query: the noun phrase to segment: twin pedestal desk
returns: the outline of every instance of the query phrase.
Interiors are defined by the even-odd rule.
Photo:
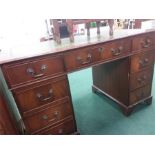
[[[69,84],[67,74],[75,71],[89,67],[92,67],[93,84],[92,88],[93,92],[99,92],[115,101],[120,107],[125,115],[130,115],[135,106],[142,103],[151,104],[152,100],[151,93],[154,63],[155,47],[155,30],[116,30],[113,36],[109,36],[107,32],[100,36],[93,36],[89,38],[85,36],[75,37],[74,43],[70,43],[66,39],[62,40],[61,45],[57,45],[54,41],[49,41],[36,45],[23,46],[20,48],[12,49],[7,52],[1,52],[0,57],[0,63],[3,74],[8,87],[12,94],[21,116],[22,134],[75,134],[77,131],[76,123]]]

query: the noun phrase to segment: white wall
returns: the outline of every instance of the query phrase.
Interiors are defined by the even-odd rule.
[[[17,16],[1,18],[0,23],[0,49],[7,49],[15,46],[19,46],[25,44],[36,42],[40,41],[40,38],[48,35],[47,30],[46,24],[45,23],[45,19],[39,17],[41,16],[37,15],[39,16],[31,16],[29,15],[23,16],[19,14]],[[148,28],[155,27],[155,20],[154,22],[150,21],[143,22],[142,27],[143,28]]]
[[[6,19],[2,21],[1,20],[0,27],[0,47],[1,49],[11,47],[20,45],[31,42],[37,42],[39,41],[41,37],[47,36],[47,32],[46,28],[45,21],[44,19],[25,19],[19,18],[21,19]]]

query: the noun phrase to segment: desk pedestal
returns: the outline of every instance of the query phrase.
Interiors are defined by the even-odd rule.
[[[152,102],[151,92],[152,78],[153,71],[150,67],[142,71],[132,74],[130,72],[131,68],[130,61],[130,57],[128,57],[122,59],[97,66],[93,67],[93,84],[92,88],[93,92],[99,92],[104,95],[108,97],[117,103],[121,108],[126,116],[130,115],[133,110],[137,105],[142,104],[151,104]],[[137,80],[138,85],[134,83],[134,87],[133,89],[132,84],[133,78]],[[140,77],[145,77],[145,79],[145,81],[141,82],[138,81],[142,78]],[[151,72],[151,76],[150,74],[145,75],[148,71]],[[146,77],[144,76],[147,76],[150,75],[151,77]]]

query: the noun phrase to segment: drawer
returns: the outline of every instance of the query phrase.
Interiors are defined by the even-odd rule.
[[[149,33],[147,34],[146,34],[134,37],[133,40],[133,45],[132,43],[133,49],[133,51],[144,50],[145,51],[153,49],[154,43],[154,34]]]
[[[35,58],[30,61],[22,61],[18,63],[13,63],[4,65],[2,69],[10,87],[13,87],[17,85],[27,83],[25,82],[30,82],[43,78],[56,75],[64,72],[64,68],[63,59],[61,55],[57,55],[59,56],[48,56],[40,58]]]
[[[152,82],[153,72],[153,68],[152,67],[148,69],[137,73],[131,74],[130,79],[130,90],[134,90],[135,89],[143,86],[147,84]]]
[[[64,56],[65,64],[67,71],[69,71],[83,67],[88,66],[91,64],[92,64],[100,60],[101,58],[101,56],[102,48],[98,47],[93,47],[95,48],[87,47],[89,48],[85,48],[77,49],[73,51],[65,53]]]
[[[103,51],[101,57],[102,61],[104,59],[109,59],[125,55],[126,54],[131,52],[131,46],[132,44],[131,39],[122,39],[120,40],[114,41],[109,43],[105,43],[102,48],[103,48]]]
[[[130,72],[132,73],[140,71],[148,67],[153,65],[154,63],[154,51],[150,51],[146,53],[144,52],[131,56],[131,68]]]
[[[49,107],[35,114],[33,113],[31,116],[31,112],[25,119],[24,117],[24,121],[26,128],[26,129],[29,133],[33,133],[33,132],[47,127],[48,126],[52,125],[68,117],[73,115],[72,110],[72,109],[71,105],[69,101],[65,101],[67,102],[62,102],[61,104],[57,104],[56,106]]]
[[[71,71],[77,69],[88,66],[99,61],[105,60],[106,59],[110,59],[114,57],[118,58],[116,57],[122,56],[131,51],[131,39],[122,39],[114,42],[104,43],[105,44],[94,46],[96,47],[83,48],[73,51],[66,53],[64,56],[65,63],[67,71]]]
[[[151,94],[151,84],[149,84],[141,88],[136,89],[136,90],[131,92],[130,95],[130,104],[133,104],[141,100],[150,96]]]
[[[59,135],[72,134],[77,131],[76,130],[76,129],[73,118],[70,118],[65,121],[55,126],[53,126],[50,128],[46,130],[44,130],[36,134],[45,135]]]
[[[66,76],[62,76],[62,77],[46,80],[46,81],[34,84],[30,86],[27,86],[13,90],[13,93],[18,107],[21,112],[25,112],[30,110],[35,109],[41,108],[48,105],[49,104],[53,105],[56,103],[55,101],[62,99],[67,96],[67,97],[71,95],[70,94],[67,77]]]

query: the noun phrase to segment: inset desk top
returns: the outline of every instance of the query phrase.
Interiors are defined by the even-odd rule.
[[[147,29],[149,30],[143,29],[138,29],[118,30],[114,30],[114,35],[112,36],[109,35],[109,32],[107,28],[103,28],[105,29],[101,29],[101,33],[100,36],[97,36],[96,31],[96,29],[91,30],[90,38],[86,35],[75,36],[74,41],[72,44],[69,39],[69,38],[62,39],[62,41],[60,45],[56,43],[56,42],[52,40],[52,41],[39,42],[39,41],[34,43],[28,44],[25,41],[24,45],[21,45],[17,47],[13,47],[8,49],[2,49],[2,51],[0,53],[0,64],[4,64],[5,63],[14,61],[43,55],[60,52],[78,48],[87,46],[92,45],[99,44],[97,43],[102,43],[114,40],[128,37],[143,33],[150,32],[154,32],[155,30],[155,29]]]

